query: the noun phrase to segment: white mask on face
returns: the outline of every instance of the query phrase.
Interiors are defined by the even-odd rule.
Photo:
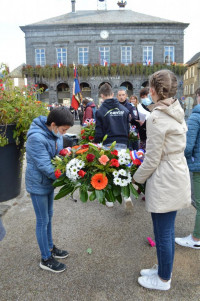
[[[147,97],[148,98],[143,98],[142,101],[142,105],[143,103],[146,107],[147,106],[151,104],[151,100]]]
[[[57,138],[61,138],[63,136],[59,131],[59,129],[57,133],[56,134],[54,130],[52,130],[53,135],[57,137]]]

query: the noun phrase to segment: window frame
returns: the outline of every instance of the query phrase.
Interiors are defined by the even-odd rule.
[[[102,66],[104,66],[104,59],[105,61],[106,63],[107,61],[107,66],[111,65],[110,64],[110,46],[99,46],[99,64]],[[102,58],[101,54],[101,48],[104,48],[104,51],[102,51],[104,54]],[[106,53],[108,53],[108,56],[106,56]],[[108,48],[108,50],[105,49]],[[108,57],[108,61],[107,59]]]
[[[78,64],[81,65],[85,66],[89,64],[89,47],[87,46],[80,46],[82,47],[78,47]],[[87,49],[87,51],[83,50],[85,51],[82,51],[83,55],[83,62],[84,63],[80,62],[80,53],[81,53],[80,49]],[[85,53],[87,53],[87,63],[85,63]]]
[[[143,64],[144,65],[149,65],[148,63],[149,59],[148,56],[149,58],[149,53],[148,55],[149,51],[149,47],[150,48],[152,49],[151,53],[152,51],[152,60],[150,60],[150,65],[154,65],[153,64],[153,55],[154,49],[153,45],[144,45],[143,48],[142,56]],[[144,59],[144,53],[145,49],[144,48],[147,48],[146,53],[147,51],[147,58],[148,59]],[[146,61],[147,60],[147,63]]]
[[[165,45],[164,48],[164,63],[168,65],[169,65],[175,62],[175,47],[170,45],[168,46]],[[166,56],[165,55],[166,51],[165,48],[168,48],[168,51],[169,61],[171,57],[170,56],[170,48],[173,48],[173,61],[172,62],[168,61],[170,62],[166,62],[165,58]]]
[[[121,64],[127,65],[132,63],[132,46],[121,46]],[[127,55],[128,49],[126,48],[130,48],[130,60],[128,63],[127,59],[128,53]],[[126,58],[124,63],[122,58],[123,54],[123,48],[125,48],[125,56]]]
[[[56,55],[57,63],[61,63],[63,65],[67,66],[67,51],[67,47],[57,47],[56,50]],[[63,54],[63,50],[65,50],[66,52],[66,58],[64,63]],[[58,50],[61,50],[61,59],[58,58]]]
[[[35,51],[35,62],[36,66],[39,65],[39,66],[44,67],[46,64],[46,55],[45,48],[36,48]],[[42,53],[41,54],[42,49],[44,52],[44,64],[41,63],[42,61],[41,55]],[[37,57],[37,53],[38,49],[40,51],[39,55],[40,53],[40,58],[39,59],[40,63],[38,64]]]

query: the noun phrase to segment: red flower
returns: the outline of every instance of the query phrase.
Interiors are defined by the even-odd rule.
[[[86,157],[86,158],[88,162],[92,162],[94,160],[95,156],[92,154],[88,154]]]
[[[119,167],[119,163],[117,159],[111,159],[110,163],[111,161],[110,166],[112,166]]]
[[[91,141],[95,139],[94,138],[93,136],[89,136],[89,140]]]
[[[82,139],[86,139],[86,136],[82,136]]]
[[[83,178],[85,176],[86,172],[85,172],[82,170],[81,169],[78,173],[79,176]]]
[[[37,83],[36,85],[35,83],[34,87],[38,87]]]
[[[63,156],[67,156],[65,155],[69,154],[69,150],[65,149],[61,149],[63,150],[60,150],[59,155]]]
[[[132,161],[134,165],[139,165],[137,166],[141,165],[141,161],[139,159],[136,159],[132,160]]]
[[[61,175],[62,174],[60,170],[58,168],[55,172],[55,177],[58,179]]]
[[[83,149],[85,149],[89,147],[89,145],[87,144],[85,144],[80,147]]]
[[[115,150],[111,152],[111,154],[117,156],[118,155],[118,151],[116,150]]]
[[[85,129],[81,130],[81,135],[84,134],[85,130],[83,130]]]

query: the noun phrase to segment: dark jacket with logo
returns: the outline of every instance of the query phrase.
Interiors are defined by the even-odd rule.
[[[121,105],[117,99],[106,99],[102,104],[98,111],[96,113],[96,121],[95,138],[95,142],[101,142],[103,138],[107,133],[108,137],[104,143],[105,144],[109,144],[115,141],[118,143],[126,144],[126,146],[128,142],[129,126],[129,111],[122,105]]]

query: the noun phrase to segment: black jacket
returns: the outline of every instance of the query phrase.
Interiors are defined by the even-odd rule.
[[[122,105],[121,105],[117,99],[106,99],[102,104],[98,111],[96,113],[96,119],[95,138],[95,142],[101,142],[103,138],[107,133],[108,137],[104,143],[105,144],[109,144],[115,141],[118,143],[126,144],[127,145],[128,144],[129,124],[129,111]]]

